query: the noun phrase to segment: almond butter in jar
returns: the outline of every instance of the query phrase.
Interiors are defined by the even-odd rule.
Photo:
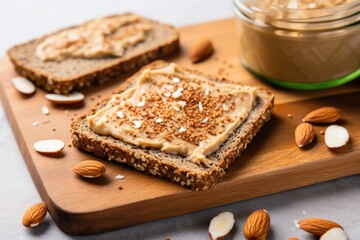
[[[239,30],[240,58],[242,64],[255,75],[270,83],[281,87],[306,90],[327,88],[337,86],[358,78],[360,74],[360,0],[233,0],[235,14],[237,18],[237,25]]]

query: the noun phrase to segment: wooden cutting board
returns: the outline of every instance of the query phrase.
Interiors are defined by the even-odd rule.
[[[70,170],[73,165],[84,159],[98,159],[71,146],[69,129],[71,121],[113,90],[124,79],[119,79],[110,83],[84,91],[86,98],[84,105],[76,108],[54,106],[45,100],[43,91],[38,89],[35,95],[25,98],[12,87],[11,78],[17,75],[11,63],[4,57],[0,62],[0,87],[2,102],[28,168],[35,184],[42,198],[46,203],[53,218],[62,230],[71,234],[90,234],[174,216],[198,210],[295,188],[360,173],[360,130],[358,125],[360,118],[360,81],[358,80],[344,86],[332,89],[319,91],[294,91],[273,88],[259,81],[242,68],[238,61],[235,22],[233,18],[219,21],[180,28],[182,52],[170,60],[182,65],[200,70],[212,74],[218,74],[246,84],[270,88],[276,95],[276,103],[272,119],[263,128],[236,163],[230,166],[225,177],[216,187],[206,191],[196,192],[161,179],[141,173],[117,163],[104,161],[107,168],[106,175],[98,179],[81,179]],[[313,109],[328,105],[339,107],[343,112],[342,120],[337,123],[349,129],[351,139],[350,143],[340,151],[331,151],[325,146],[323,137],[320,133],[327,126],[316,126],[316,141],[305,149],[299,149],[294,142],[294,130],[306,113]],[[187,48],[200,36],[208,36],[213,42],[216,49],[215,54],[207,61],[194,65],[186,58]],[[63,140],[66,144],[63,155],[55,158],[41,155],[34,151],[32,146],[37,140],[55,138]],[[49,115],[42,114],[41,106],[46,106],[51,110]],[[126,177],[121,180],[114,178],[119,174]],[[33,126],[33,122],[39,122],[39,126]]]

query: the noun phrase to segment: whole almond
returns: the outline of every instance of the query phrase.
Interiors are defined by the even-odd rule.
[[[106,170],[106,168],[101,162],[94,160],[85,160],[87,161],[83,161],[77,164],[72,168],[73,172],[83,177],[88,178],[95,178],[100,176],[104,174]]]
[[[302,123],[298,125],[295,131],[295,141],[298,146],[299,147],[303,147],[307,145],[312,142],[315,136],[315,132],[312,125],[309,123]]]
[[[270,216],[268,212],[264,209],[260,209],[255,211],[247,218],[247,219],[244,226],[243,233],[246,239],[249,240],[265,240],[267,236],[270,229]]]
[[[336,122],[341,116],[341,112],[338,108],[332,107],[326,106],[328,107],[317,108],[319,109],[314,110],[306,115],[302,120],[304,122],[316,123],[321,124]]]
[[[22,220],[22,224],[27,227],[34,227],[42,223],[45,218],[47,212],[47,208],[45,203],[41,202],[34,205],[27,210],[23,216]]]
[[[299,238],[295,237],[289,237],[288,240],[299,240]]]
[[[332,221],[324,219],[318,218],[306,218],[308,219],[304,219],[298,222],[298,226],[303,230],[313,234],[317,236],[322,236],[324,233],[333,228],[342,228],[340,225]]]
[[[208,58],[212,54],[214,49],[213,48],[212,42],[207,38],[204,38],[199,40],[192,45],[189,51],[189,56],[190,60],[194,63],[200,62]]]

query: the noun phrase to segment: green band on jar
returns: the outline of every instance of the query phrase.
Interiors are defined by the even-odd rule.
[[[284,88],[300,90],[316,90],[329,88],[334,87],[345,84],[360,77],[360,68],[355,71],[345,76],[338,78],[326,81],[318,82],[307,83],[291,82],[267,77],[260,74],[254,71],[250,68],[247,66],[245,66],[250,72],[258,78],[273,85]]]

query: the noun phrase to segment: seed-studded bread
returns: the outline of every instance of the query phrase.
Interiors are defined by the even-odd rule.
[[[188,159],[190,158],[179,154],[168,153],[155,148],[134,145],[110,136],[100,135],[91,130],[87,120],[106,107],[112,96],[110,96],[98,103],[95,107],[72,123],[71,129],[72,137],[72,141],[75,147],[92,153],[98,156],[124,163],[140,171],[146,172],[159,177],[164,178],[195,190],[203,190],[213,186],[221,179],[229,165],[236,160],[251,141],[265,122],[269,120],[273,106],[274,95],[267,90],[256,88],[254,99],[251,109],[247,118],[229,134],[226,140],[222,142],[219,148],[205,157],[211,161],[210,165],[199,164]],[[171,64],[161,61],[156,61],[144,67],[137,73],[121,85],[114,93],[124,93],[127,89],[132,88],[144,73],[150,69],[164,69]],[[236,84],[224,79],[206,75],[202,73],[177,66],[183,73],[187,74],[193,78],[198,77],[212,82]],[[205,105],[201,107],[200,111],[205,111]],[[191,107],[189,102],[186,106]],[[210,111],[213,111],[210,106]]]
[[[72,57],[64,59],[49,61],[42,61],[36,54],[37,47],[46,37],[51,36],[65,30],[73,29],[74,27],[67,28],[43,37],[15,46],[8,50],[8,55],[10,58],[19,74],[30,79],[38,86],[50,92],[65,94],[75,90],[79,90],[86,87],[108,81],[129,71],[134,70],[156,59],[165,57],[175,52],[179,49],[179,37],[177,31],[171,26],[163,24],[144,18],[140,17],[141,21],[153,23],[154,27],[149,31],[145,39],[135,45],[128,46],[123,56],[119,57],[110,56],[106,57],[90,58]],[[119,16],[133,15],[131,14],[124,14]],[[115,17],[109,16],[105,18]]]

